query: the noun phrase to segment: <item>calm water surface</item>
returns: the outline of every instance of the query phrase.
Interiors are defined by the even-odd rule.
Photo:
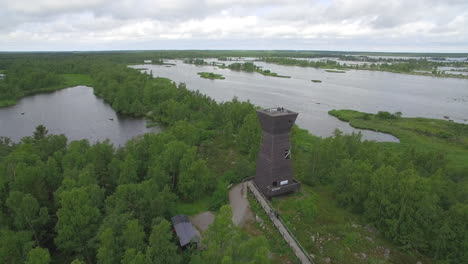
[[[146,128],[146,124],[145,120],[122,116],[117,114],[108,104],[94,95],[91,87],[79,86],[46,94],[42,94],[26,97],[20,100],[17,105],[5,108],[0,108],[0,136],[8,137],[17,142],[23,137],[32,135],[36,126],[42,124],[46,126],[50,133],[55,134],[65,134],[69,140],[74,140],[87,139],[91,142],[102,141],[108,139],[116,146],[125,144],[130,139],[136,136],[149,132],[157,132],[159,128]]]
[[[167,77],[178,83],[182,82],[186,83],[188,89],[197,90],[208,95],[218,101],[227,101],[236,96],[241,100],[249,100],[253,103],[262,107],[271,107],[282,106],[300,113],[297,122],[300,127],[307,129],[312,133],[323,137],[330,136],[336,128],[348,133],[359,131],[327,114],[330,109],[352,109],[360,111],[375,113],[379,111],[402,112],[405,117],[443,118],[448,116],[457,122],[467,123],[468,115],[468,79],[441,78],[370,71],[360,71],[352,70],[345,73],[330,73],[320,69],[276,65],[262,62],[255,62],[255,64],[283,75],[292,76],[288,79],[265,76],[257,73],[238,72],[227,69],[220,69],[213,66],[197,66],[183,63],[179,61],[169,61],[178,65],[171,67],[156,65],[140,65],[131,67],[152,71],[154,76]],[[369,131],[362,131],[364,138],[373,140],[386,141],[398,140],[391,135]],[[196,73],[203,71],[215,72],[224,75],[226,80],[211,80],[200,78]],[[312,83],[312,79],[322,80],[322,83]]]
[[[327,114],[330,109],[353,109],[366,112],[388,111],[392,112],[401,111],[404,116],[411,117],[443,118],[447,116],[457,122],[468,123],[468,80],[464,79],[441,78],[367,71],[348,71],[344,73],[330,73],[320,69],[285,66],[258,62],[256,64],[279,74],[293,77],[289,79],[264,76],[257,73],[236,72],[228,69],[221,69],[211,66],[199,66],[184,64],[180,61],[172,61],[178,65],[171,67],[152,65],[141,65],[132,67],[151,70],[154,76],[166,77],[178,82],[186,82],[188,89],[197,90],[219,101],[227,101],[236,96],[241,100],[249,100],[253,103],[262,107],[273,107],[282,106],[300,113],[297,122],[303,128],[307,129],[312,133],[323,137],[330,136],[336,128],[348,133],[359,131]],[[6,136],[17,142],[23,137],[31,135],[37,125],[44,124],[50,133],[66,135],[70,140],[87,139],[93,142],[109,139],[116,145],[121,145],[131,138],[149,132],[157,132],[158,128],[147,129],[145,120],[117,115],[111,107],[93,94],[92,88],[81,86],[50,93],[26,97],[19,101],[17,105],[0,109],[0,136]],[[395,137],[387,134],[363,130],[364,139],[383,141],[398,141]],[[199,77],[196,73],[201,71],[210,71],[223,74],[226,80],[208,80]],[[312,79],[322,80],[322,83],[312,83]]]

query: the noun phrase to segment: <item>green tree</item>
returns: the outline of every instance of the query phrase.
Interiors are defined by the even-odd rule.
[[[76,188],[61,193],[60,200],[61,207],[57,212],[57,222],[56,227],[57,235],[55,238],[55,243],[58,248],[70,253],[77,253],[82,254],[89,259],[94,255],[91,251],[93,246],[90,242],[97,232],[101,218],[101,214],[98,206],[102,200],[102,191],[96,186],[91,186]]]
[[[146,114],[145,113],[145,108],[141,101],[138,99],[136,99],[131,105],[130,112],[138,116]]]
[[[109,173],[108,177],[103,184],[106,188],[106,192],[107,190],[109,194],[110,193],[114,191],[117,185],[118,179],[120,176],[120,169],[122,161],[115,157],[113,157],[107,167]]]
[[[213,224],[211,224],[202,242],[208,247],[203,252],[194,256],[193,262],[198,264],[199,263],[269,263],[268,256],[269,252],[266,239],[263,237],[250,238],[235,226],[232,224],[232,211],[230,205],[225,205],[220,208],[220,211]]]
[[[186,169],[182,171],[179,176],[178,189],[180,194],[183,199],[195,200],[199,198],[205,193],[206,187],[209,183],[209,171],[204,160],[196,160]]]
[[[6,229],[0,229],[0,263],[22,263],[26,258],[29,251],[31,250],[35,243],[32,239],[32,233],[27,231],[22,231],[16,232]]]
[[[27,142],[16,147],[15,150],[6,157],[4,162],[5,168],[4,180],[8,182],[10,190],[15,190],[24,193],[28,193],[38,200],[39,204],[47,204],[49,197],[47,190],[46,186],[45,175],[46,169],[38,154],[37,156],[35,147]]]
[[[127,249],[133,248],[139,252],[144,250],[145,246],[145,237],[146,235],[143,228],[136,219],[133,219],[128,221],[126,226],[122,233],[124,244],[124,248]]]
[[[59,153],[65,151],[67,146],[67,138],[63,135],[46,135],[48,136],[44,136],[42,139],[34,141],[34,144],[37,148],[42,161],[47,161],[47,159],[52,158],[52,157],[57,159],[57,154],[60,155],[63,153]]]
[[[48,132],[47,128],[43,125],[38,125],[35,130],[33,134],[34,139],[37,140],[44,139],[46,136]]]
[[[90,158],[87,154],[90,148],[89,142],[86,140],[80,140],[78,141],[72,141],[68,146],[66,154],[62,157],[62,167],[64,172],[75,169],[80,170],[84,168],[89,162],[89,158]]]
[[[107,264],[118,263],[120,253],[120,249],[117,244],[116,238],[111,228],[108,228],[99,234],[99,246],[97,250],[97,263],[102,264]]]
[[[440,234],[438,238],[443,240],[441,245],[439,245],[438,252],[443,256],[447,256],[445,257],[454,263],[466,263],[468,256],[468,204],[458,203],[453,205],[447,213],[446,220],[448,226],[451,230],[440,230],[443,232],[445,231],[445,234]]]
[[[46,249],[37,247],[29,251],[27,259],[25,262],[25,264],[49,264],[51,260],[50,255],[48,249]]]
[[[90,159],[93,163],[96,177],[100,186],[105,188],[107,190],[112,190],[115,185],[116,181],[115,180],[115,176],[111,174],[110,169],[110,164],[113,160],[114,156],[114,149],[113,145],[109,141],[108,139],[103,142],[99,142],[94,145],[89,149],[89,153]],[[120,175],[119,171],[116,175]]]
[[[40,240],[42,228],[49,220],[48,211],[46,207],[40,208],[38,203],[36,199],[30,194],[26,194],[16,191],[9,192],[9,196],[6,202],[7,207],[12,211],[13,215],[13,221],[16,228],[20,230],[27,230],[31,231],[34,235],[36,242],[40,245]]]
[[[212,210],[216,210],[222,206],[223,205],[227,203],[228,199],[228,184],[224,181],[222,180],[218,180],[214,191],[212,195],[211,196],[210,203],[210,207]]]
[[[63,180],[63,175],[60,169],[59,164],[55,158],[53,157],[49,157],[46,164],[45,165],[44,169],[46,188],[49,197],[53,197],[53,193],[59,188]],[[53,201],[50,201],[49,206],[51,207]]]
[[[238,139],[238,143],[240,148],[242,152],[246,153],[250,158],[255,159],[259,149],[261,137],[261,129],[257,117],[255,113],[251,113],[245,117],[243,124],[239,131]]]
[[[149,261],[143,253],[135,250],[134,248],[131,248],[126,250],[124,256],[122,257],[121,264],[144,264],[155,263],[150,261]]]
[[[138,181],[137,168],[137,163],[133,155],[129,154],[130,155],[127,155],[125,159],[120,165],[120,176],[119,174],[118,184],[136,183]]]
[[[140,223],[144,224],[145,228],[149,228],[152,220],[156,217],[161,216],[169,216],[169,211],[172,209],[176,196],[171,192],[169,187],[165,187],[162,191],[160,191],[157,184],[152,179],[138,184],[129,184],[119,185],[114,193],[106,199],[106,211],[108,215],[115,214],[129,214],[131,218],[138,219]]]
[[[162,155],[161,164],[165,171],[171,178],[173,188],[177,188],[176,187],[178,181],[178,177],[180,169],[180,162],[182,158],[189,148],[185,143],[178,141],[172,141],[167,143],[166,147]]]
[[[198,145],[200,142],[201,138],[201,134],[198,128],[195,126],[184,120],[179,120],[181,121],[177,121],[173,126],[172,125],[169,132],[173,134],[177,139],[185,143],[190,146]]]
[[[95,169],[93,164],[89,164],[78,173],[78,177],[77,182],[78,186],[84,186],[93,185],[97,185],[98,181],[95,174]]]
[[[370,188],[370,183],[373,170],[371,165],[366,161],[352,161],[348,159],[341,160],[341,162],[339,167],[334,170],[333,175],[336,186],[335,194],[340,205],[347,207],[358,213],[362,213],[364,210],[364,204],[367,199]]]
[[[87,264],[85,262],[79,259],[75,259],[69,264]]]
[[[169,222],[163,219],[159,224],[153,226],[151,234],[149,238],[149,244],[146,250],[146,256],[151,263],[172,264],[180,263],[181,259],[177,252],[177,248],[176,244],[172,240],[172,235],[171,226]]]

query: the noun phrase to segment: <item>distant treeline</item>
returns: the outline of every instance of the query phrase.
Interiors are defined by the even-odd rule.
[[[0,69],[4,69],[7,65],[20,60],[39,60],[44,61],[61,59],[61,60],[82,58],[88,60],[104,59],[116,63],[141,63],[145,60],[173,59],[194,58],[219,58],[222,60],[229,60],[234,58],[247,57],[259,58],[264,57],[280,57],[303,58],[312,58],[333,57],[345,60],[356,60],[354,59],[362,60],[364,58],[369,61],[376,59],[368,56],[390,56],[417,57],[441,59],[445,57],[463,57],[468,58],[468,53],[400,53],[378,52],[355,52],[333,51],[317,51],[295,50],[197,50],[156,50],[154,51],[116,51],[84,52],[52,52],[54,53],[42,52],[4,53],[0,52]],[[385,59],[393,60],[390,57]]]
[[[443,71],[438,70],[437,68],[445,66],[456,67],[468,67],[468,62],[453,62],[447,63],[432,61],[425,59],[407,59],[405,60],[389,59],[378,60],[374,59],[367,60],[357,59],[359,57],[350,58],[350,56],[346,56],[346,58],[338,58],[342,60],[359,61],[363,61],[368,63],[352,64],[348,64],[331,59],[325,60],[316,60],[318,61],[291,58],[277,57],[268,57],[262,58],[262,60],[269,63],[273,63],[283,65],[320,68],[348,69],[365,70],[371,70],[413,74],[438,76],[449,77],[468,78],[467,76],[463,76],[452,74],[447,74]],[[426,71],[424,72],[416,72],[418,71]]]
[[[76,85],[75,80],[68,78],[67,74],[72,73],[90,74],[92,66],[88,60],[84,57],[78,56],[74,57],[68,56],[58,56],[56,59],[52,54],[35,56],[36,55],[20,56],[16,60],[10,57],[2,59],[0,53],[0,67],[5,75],[4,79],[0,81],[0,107],[15,104],[16,100],[24,96],[36,93],[52,91],[59,89]],[[83,85],[90,84],[86,81],[84,81]],[[80,82],[84,80],[77,80]]]

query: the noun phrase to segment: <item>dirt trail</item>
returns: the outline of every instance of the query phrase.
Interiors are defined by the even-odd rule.
[[[232,220],[235,225],[241,226],[248,221],[254,220],[254,215],[251,210],[249,202],[247,198],[247,187],[245,183],[240,183],[232,188],[229,192],[229,196],[230,204],[232,208]]]
[[[215,217],[213,213],[210,211],[206,211],[191,217],[191,221],[194,226],[202,233],[208,229],[209,225],[213,223]]]

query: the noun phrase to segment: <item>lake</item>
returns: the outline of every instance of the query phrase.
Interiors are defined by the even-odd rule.
[[[299,112],[297,124],[314,134],[323,137],[330,136],[336,128],[348,133],[361,131],[365,139],[398,142],[396,138],[388,134],[355,129],[326,113],[332,109],[351,109],[367,112],[387,111],[394,112],[401,111],[405,117],[422,117],[442,119],[447,116],[457,122],[468,124],[468,79],[440,78],[382,72],[350,70],[345,73],[332,73],[319,69],[277,65],[261,62],[254,63],[279,74],[291,76],[291,78],[279,78],[266,76],[256,73],[239,72],[208,66],[197,66],[183,63],[177,59],[175,66],[159,65],[139,65],[131,67],[151,70],[154,76],[167,77],[178,83],[185,82],[188,89],[197,90],[219,101],[231,100],[235,95],[241,100],[248,100],[257,105],[267,108],[281,106]],[[115,145],[122,145],[131,138],[150,132],[158,132],[160,128],[146,128],[146,120],[119,115],[101,99],[96,97],[90,87],[79,86],[50,93],[25,97],[19,101],[17,105],[0,109],[0,136],[10,137],[15,142],[26,136],[31,136],[36,126],[43,123],[52,134],[64,134],[71,140],[87,139],[91,142],[102,141],[108,138]],[[225,76],[226,80],[211,80],[200,78],[196,73],[202,71],[215,72]],[[311,82],[312,79],[322,80],[322,84]]]
[[[83,86],[78,86],[57,91],[52,93],[40,94],[26,97],[20,100],[16,105],[4,108],[0,108],[0,136],[8,137],[17,142],[23,137],[32,135],[37,125],[44,124],[51,134],[65,134],[69,140],[73,140],[88,139],[91,143],[108,139],[116,146],[125,144],[130,138],[150,132],[158,132],[159,128],[146,128],[146,124],[145,120],[119,115],[106,103],[101,99],[95,96],[92,88]]]
[[[330,109],[352,109],[360,111],[375,113],[379,111],[402,112],[404,117],[421,117],[442,119],[447,116],[457,122],[467,123],[468,115],[468,79],[442,78],[391,73],[387,72],[351,70],[344,73],[331,73],[321,69],[279,65],[261,62],[254,63],[281,75],[291,76],[291,78],[279,78],[266,76],[256,73],[238,72],[227,69],[220,69],[213,66],[198,66],[184,63],[179,60],[170,60],[177,65],[170,67],[166,65],[137,65],[131,67],[143,70],[156,76],[169,78],[178,83],[182,82],[186,83],[188,89],[197,90],[219,101],[231,100],[235,95],[241,100],[248,100],[257,105],[267,108],[281,106],[299,112],[297,124],[314,134],[323,137],[330,136],[336,128],[348,133],[359,131],[327,114]],[[398,141],[393,136],[386,134],[369,131],[361,131],[365,139],[384,141]],[[224,75],[225,80],[211,80],[200,78],[196,73],[205,71]],[[311,82],[312,79],[322,80],[322,84]]]

